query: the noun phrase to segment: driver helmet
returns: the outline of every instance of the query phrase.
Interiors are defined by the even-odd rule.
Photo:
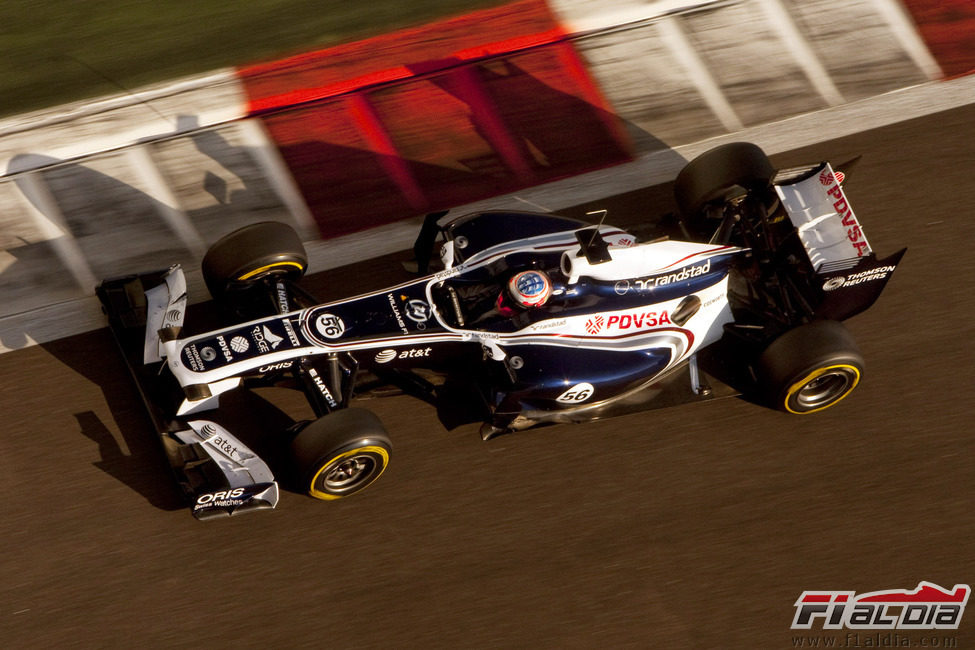
[[[523,308],[534,308],[544,305],[552,294],[553,290],[553,285],[546,273],[538,270],[528,270],[519,272],[512,276],[508,283],[508,292],[513,302]]]

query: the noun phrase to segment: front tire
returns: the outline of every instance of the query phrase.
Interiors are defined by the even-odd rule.
[[[202,271],[205,282],[213,298],[220,299],[232,288],[251,284],[271,275],[280,275],[296,281],[308,268],[308,257],[300,238],[290,226],[279,222],[262,222],[249,225],[227,234],[212,245],[202,260]]]
[[[770,407],[796,414],[805,414],[817,412],[832,406],[850,394],[858,384],[863,374],[864,360],[850,332],[839,321],[819,320],[797,327],[780,336],[760,356],[756,368],[760,387]]]
[[[316,499],[333,500],[349,496],[366,488],[378,479],[387,467],[392,446],[381,422],[371,411],[358,408],[347,408],[324,416],[310,423],[297,434],[290,446],[297,487]]]

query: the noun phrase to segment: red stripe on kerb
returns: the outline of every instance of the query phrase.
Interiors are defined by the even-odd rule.
[[[339,82],[322,87],[304,88],[298,88],[281,93],[264,97],[251,98],[248,103],[248,109],[250,114],[265,112],[270,110],[312,102],[351,93],[364,88],[395,82],[413,77],[414,73],[407,68],[401,66],[374,72],[351,79]]]
[[[590,76],[584,63],[571,42],[565,41],[558,46],[558,52],[563,68],[581,91],[586,100],[597,109],[600,118],[610,134],[625,151],[630,149],[630,141],[615,111],[602,94]]]
[[[500,156],[506,165],[523,183],[528,184],[535,182],[535,175],[519,149],[519,145],[492,104],[477,76],[477,71],[468,65],[454,71],[451,76],[463,94],[464,99],[471,108],[475,122],[483,128],[484,134],[493,148]]]
[[[428,208],[428,202],[412,174],[406,162],[399,154],[395,146],[369,102],[361,93],[348,97],[348,112],[353,122],[373,151],[380,154],[379,162],[413,208],[421,210]]]
[[[415,71],[403,66],[373,72],[347,80],[312,88],[299,88],[278,94],[262,97],[250,98],[248,104],[249,114],[255,114],[289,106],[327,99],[371,87],[409,79],[420,75]],[[422,66],[424,75],[429,75],[446,70],[456,65],[457,61],[469,62],[479,59],[508,54],[549,44],[565,36],[561,28],[549,32],[514,38],[454,53],[454,60],[442,59],[435,63]],[[256,74],[249,70],[241,70],[241,75]],[[579,71],[575,71],[574,78],[578,80]]]
[[[510,4],[472,12],[427,24],[321,50],[301,54],[285,59],[237,68],[248,97],[248,110],[253,114],[324,99],[360,89],[417,77],[417,66],[426,74],[441,72],[460,63],[518,52],[547,45],[567,37],[544,0],[522,0]]]
[[[454,53],[457,58],[468,61],[508,54],[546,45],[565,39],[569,35],[560,26],[544,32],[526,35],[503,40],[458,51]]]

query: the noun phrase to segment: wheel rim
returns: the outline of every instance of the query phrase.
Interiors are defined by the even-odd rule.
[[[807,376],[804,380],[795,384],[789,392],[788,402],[787,406],[790,411],[798,413],[809,413],[823,409],[839,401],[852,391],[859,381],[860,373],[856,367],[849,365],[839,365],[820,369]]]
[[[317,499],[330,500],[342,498],[360,491],[378,479],[385,470],[389,457],[389,450],[380,446],[368,445],[342,453],[323,464],[311,479],[309,494]]]
[[[370,454],[360,454],[343,459],[324,472],[324,487],[331,492],[347,492],[354,489],[367,480],[376,469],[376,461]]]

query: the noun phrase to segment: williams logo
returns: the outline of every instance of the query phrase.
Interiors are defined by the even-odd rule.
[[[796,611],[791,629],[811,629],[816,622],[820,622],[823,629],[849,629],[868,630],[891,629],[958,629],[971,589],[968,584],[956,584],[950,591],[930,582],[921,581],[915,590],[888,590],[857,594],[852,591],[803,591],[795,603]]]
[[[418,299],[408,300],[404,311],[407,318],[417,323],[424,323],[431,318],[430,306],[424,301]]]

